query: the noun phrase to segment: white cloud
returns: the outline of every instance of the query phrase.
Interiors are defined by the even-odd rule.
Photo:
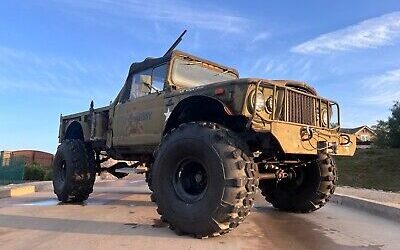
[[[384,105],[389,105],[396,101],[400,101],[400,67],[399,69],[391,70],[379,75],[369,77],[362,80],[362,85],[368,94],[363,100],[365,102],[369,104]]]
[[[261,44],[262,46],[262,42],[268,40],[271,36],[272,35],[268,32],[266,31],[262,31],[254,34],[252,39],[248,39],[248,37],[246,37],[246,43],[245,50],[248,51],[253,51],[257,49]]]
[[[255,61],[250,71],[252,73],[259,74],[266,77],[270,79],[289,79],[305,81],[310,81],[315,79],[311,74],[312,66],[312,61],[308,59],[304,58],[299,58],[293,55],[284,56],[270,57],[261,57],[256,60]]]
[[[307,54],[329,53],[335,51],[342,51],[363,48],[374,48],[394,44],[400,37],[400,12],[393,12],[381,16],[365,20],[359,23],[336,31],[321,35],[313,39],[300,44],[292,48],[291,51],[296,53]]]
[[[384,91],[381,91],[372,96],[370,96],[364,99],[364,103],[365,102],[369,104],[381,105],[388,106],[388,107],[396,101],[400,101],[400,90],[396,91],[393,91],[388,90]]]
[[[396,86],[400,89],[400,68],[396,69],[385,72],[384,74],[373,76],[363,80],[364,84],[364,86],[374,88],[387,87],[392,86]]]
[[[268,32],[259,32],[261,33],[256,34],[254,38],[252,39],[251,43],[261,42],[262,41],[266,40],[270,37],[270,33]]]
[[[90,98],[92,94],[102,98],[111,98],[105,92],[99,93],[100,86],[110,88],[110,86],[105,86],[112,82],[112,88],[116,87],[114,81],[118,78],[108,66],[107,70],[100,66],[92,63],[85,63],[73,58],[65,58],[49,55],[40,55],[24,50],[2,46],[0,44],[0,90],[9,91],[13,91],[34,92],[59,97],[64,96],[68,96],[76,98]],[[96,83],[95,87],[92,83]]]
[[[66,6],[72,7],[76,10],[92,10],[121,17],[136,19],[146,19],[152,21],[163,21],[188,25],[192,25],[196,27],[211,30],[215,30],[225,32],[241,32],[248,25],[248,20],[239,16],[229,14],[225,11],[221,9],[211,8],[194,8],[190,6],[190,3],[178,1],[167,1],[149,0],[145,1],[135,0],[121,0],[117,1],[113,0],[89,0],[83,1],[79,0],[53,0],[56,2],[62,2]],[[90,13],[84,11],[85,17]]]
[[[32,66],[39,66],[43,68],[60,67],[70,70],[78,71],[83,72],[88,72],[84,65],[77,60],[73,59],[66,60],[65,58],[59,58],[52,56],[40,56],[31,52],[17,49],[3,46],[0,45],[0,63],[11,65],[12,64],[21,64],[25,63],[27,67]]]

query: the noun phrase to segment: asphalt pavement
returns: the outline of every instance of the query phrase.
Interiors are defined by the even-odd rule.
[[[400,224],[365,212],[330,203],[320,210],[310,214],[290,214],[275,210],[259,196],[255,206],[245,222],[229,234],[218,237],[205,239],[195,239],[188,236],[178,236],[159,220],[155,205],[150,200],[149,191],[142,177],[129,180],[109,181],[96,183],[94,192],[86,203],[74,204],[60,204],[50,189],[24,196],[0,199],[0,249],[158,249],[278,249],[400,249]]]

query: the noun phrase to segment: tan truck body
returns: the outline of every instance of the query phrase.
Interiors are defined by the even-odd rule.
[[[59,142],[76,137],[83,137],[84,141],[89,141],[93,143],[95,149],[106,151],[115,159],[134,160],[140,155],[151,155],[160,142],[163,136],[177,125],[181,113],[187,107],[191,107],[192,113],[199,112],[206,106],[214,116],[214,110],[222,110],[225,121],[230,117],[239,118],[243,121],[244,130],[260,133],[270,134],[278,143],[281,151],[286,154],[316,154],[322,150],[334,155],[353,155],[356,147],[354,135],[347,135],[339,132],[340,121],[331,121],[332,117],[339,114],[338,105],[334,102],[320,96],[310,87],[304,83],[295,81],[273,80],[250,78],[240,79],[236,70],[178,51],[174,51],[168,55],[160,58],[150,59],[132,65],[124,86],[114,102],[108,106],[96,109],[91,107],[88,111],[66,116],[61,116]],[[177,60],[187,60],[192,63],[214,70],[219,74],[230,74],[231,79],[223,81],[185,88],[175,83],[172,76]],[[144,82],[139,86],[142,90],[148,88],[148,93],[132,99],[132,81],[138,77],[142,78],[141,72],[154,72],[160,65],[166,68],[163,89],[159,91],[153,91],[145,84],[153,84]],[[254,102],[254,93],[260,93],[269,101],[270,109],[256,110],[251,107]],[[325,111],[329,121],[326,125],[322,123],[322,115]],[[204,114],[195,119],[208,119]],[[333,114],[333,107],[337,107],[337,114]],[[211,117],[218,122],[219,117]]]

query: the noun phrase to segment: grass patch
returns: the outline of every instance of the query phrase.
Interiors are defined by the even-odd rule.
[[[400,192],[400,149],[381,149],[373,148],[371,149],[358,149],[353,157],[335,157],[339,172],[339,180],[338,184],[342,186],[361,187],[363,188],[376,189],[388,191]]]
[[[25,166],[24,173],[24,180],[35,181],[45,181],[52,180],[52,168],[50,167],[45,167],[38,165],[35,164],[31,165]]]

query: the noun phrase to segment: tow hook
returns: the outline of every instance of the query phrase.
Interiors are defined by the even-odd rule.
[[[318,141],[317,144],[317,149],[319,153],[327,153],[332,154],[330,153],[336,154],[337,152],[337,143],[335,142],[322,141]]]

